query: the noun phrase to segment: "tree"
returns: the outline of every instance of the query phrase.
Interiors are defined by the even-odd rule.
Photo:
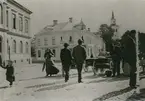
[[[102,37],[104,42],[106,46],[106,51],[110,51],[110,47],[112,42],[112,37],[114,32],[112,28],[106,24],[102,24],[101,26],[100,24],[99,32],[101,33],[101,37]]]
[[[128,48],[128,47],[124,47],[128,44],[128,46],[131,46],[132,42],[129,41],[129,39],[134,40],[134,45],[135,43],[135,39],[136,41],[135,35],[136,34],[134,34],[130,31],[126,31],[123,35],[121,39],[121,43],[123,47],[122,46],[122,50],[124,48]],[[145,33],[140,33],[139,31],[139,53],[140,51],[139,56],[140,60],[143,56],[145,59],[145,49],[144,45],[145,41]],[[129,47],[129,49],[130,50],[135,50],[131,47]],[[125,54],[131,53],[130,52],[131,51],[128,51],[128,53]]]

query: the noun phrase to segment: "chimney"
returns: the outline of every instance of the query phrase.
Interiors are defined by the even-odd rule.
[[[71,16],[69,19],[70,24],[71,23],[72,23],[73,18]]]
[[[90,28],[88,28],[89,33],[90,32]]]
[[[57,25],[58,21],[59,20],[53,20],[53,24],[54,26]]]

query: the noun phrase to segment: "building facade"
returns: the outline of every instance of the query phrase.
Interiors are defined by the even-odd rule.
[[[5,61],[11,59],[16,64],[20,64],[25,63],[23,64],[30,63],[31,63],[31,50],[30,52],[31,46],[30,48],[31,44],[30,39],[31,39],[30,24],[30,16],[32,13],[32,12],[17,2],[13,0],[2,0],[4,1],[0,1],[0,56],[2,57],[2,61]]]
[[[37,34],[36,35],[36,39],[35,43],[36,49],[36,58],[39,60],[44,60],[44,55],[45,51],[47,48],[51,49],[54,54],[54,60],[59,61],[60,61],[60,52],[63,47],[63,45],[65,42],[69,43],[69,49],[72,50],[77,44],[78,39],[82,39],[83,40],[83,44],[86,48],[88,59],[92,54],[94,58],[95,57],[99,54],[99,50],[102,48],[103,44],[102,37],[101,39],[100,35],[94,35],[92,32],[91,33],[89,28],[87,29],[86,30],[86,26],[82,20],[78,23],[75,23],[75,21],[73,21],[73,18],[69,18],[69,20],[65,22],[58,23],[58,21],[56,20],[54,20],[52,25],[48,25]]]

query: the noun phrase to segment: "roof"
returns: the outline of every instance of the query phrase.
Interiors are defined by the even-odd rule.
[[[85,25],[83,21],[82,22],[82,18],[81,20],[78,24],[77,22],[75,25],[73,21],[72,23],[68,21],[69,22],[64,22],[58,23],[55,25],[48,25],[42,29],[39,33],[35,34],[38,35],[51,34],[57,31],[58,32],[70,31],[74,30],[72,31],[80,31],[81,29],[77,26],[83,26],[84,29],[82,30],[87,31],[84,27]]]
[[[30,14],[32,14],[32,11],[31,11],[19,3],[14,0],[8,0],[6,1],[16,6],[26,12]]]

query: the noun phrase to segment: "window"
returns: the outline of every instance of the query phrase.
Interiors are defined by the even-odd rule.
[[[21,15],[19,18],[19,31],[23,31],[23,19]]]
[[[118,31],[116,28],[116,33]]]
[[[55,37],[52,37],[52,45],[55,45]]]
[[[6,26],[9,27],[9,13],[7,9],[6,14]]]
[[[69,41],[70,42],[72,42],[72,36],[70,36]]]
[[[84,44],[84,39],[82,35],[82,40]]]
[[[41,57],[41,50],[38,50],[38,57]]]
[[[61,36],[61,41],[63,41],[63,38]]]
[[[0,35],[0,52],[2,52],[2,37]]]
[[[63,42],[63,37],[61,35],[60,44],[64,43]]]
[[[15,29],[16,29],[16,14],[13,13],[12,16],[12,28]]]
[[[25,45],[26,49],[26,53],[29,53],[29,46],[27,41],[26,43],[26,47]]]
[[[13,52],[16,53],[16,42],[17,41],[13,40]]]
[[[7,38],[7,52],[9,55],[9,40]]]
[[[3,23],[3,8],[1,4],[0,5],[0,21],[2,25]]]
[[[26,53],[29,53],[29,46],[27,41],[26,44]]]
[[[28,26],[29,28],[28,23],[28,19],[25,19],[25,33],[28,33],[28,29],[29,31]]]
[[[38,46],[40,46],[40,39],[38,39],[37,42]]]
[[[48,45],[48,41],[47,38],[44,38],[44,45],[47,46]]]
[[[23,53],[23,44],[21,40],[20,43],[20,53]]]
[[[54,48],[52,51],[54,55],[54,58],[56,56],[56,52]]]

